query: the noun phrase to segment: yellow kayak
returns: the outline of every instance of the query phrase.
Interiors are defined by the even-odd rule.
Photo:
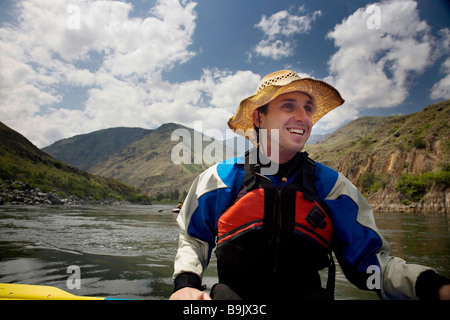
[[[0,300],[110,300],[107,298],[97,297],[81,296],[77,296],[65,291],[55,287],[47,286],[34,285],[16,284],[12,284],[0,283]]]

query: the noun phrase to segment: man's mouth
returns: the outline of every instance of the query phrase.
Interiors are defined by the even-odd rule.
[[[305,130],[296,128],[288,128],[288,131],[292,134],[303,136],[305,132]]]

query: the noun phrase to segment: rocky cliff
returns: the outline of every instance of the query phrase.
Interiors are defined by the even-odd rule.
[[[330,166],[342,173],[365,194],[369,202],[376,212],[394,212],[448,214],[450,206],[450,124],[450,100],[439,103],[429,106],[419,113],[401,116],[381,117],[364,117],[351,122],[317,144],[306,147],[312,158]]]

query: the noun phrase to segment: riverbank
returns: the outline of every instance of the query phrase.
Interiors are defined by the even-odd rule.
[[[132,203],[121,199],[111,198],[96,199],[91,196],[80,197],[64,193],[50,192],[45,192],[38,188],[34,188],[29,184],[25,182],[14,182],[0,190],[0,205],[10,204],[11,205],[119,205],[130,204]],[[150,201],[140,204],[151,205]]]
[[[112,198],[96,199],[91,196],[80,197],[63,193],[51,192],[45,192],[38,188],[34,188],[25,182],[18,182],[16,181],[5,187],[0,192],[0,205],[96,205],[125,205],[129,204],[146,205],[175,205],[179,202],[169,201],[154,203],[148,201],[137,203],[132,203],[122,199]],[[378,194],[378,196],[369,196],[368,200],[375,214],[385,213],[396,214],[415,214],[438,215],[447,215],[450,207],[450,192],[447,192],[443,198],[437,195],[441,193],[431,193],[422,201],[414,203],[404,204],[398,196],[395,200],[392,195]]]
[[[418,201],[405,201],[405,198],[392,187],[383,189],[374,194],[368,196],[367,199],[372,208],[375,213],[407,214],[441,215],[445,216],[449,214],[450,202],[450,189],[444,189],[436,185],[435,185]]]

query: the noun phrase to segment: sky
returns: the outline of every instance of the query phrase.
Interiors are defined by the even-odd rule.
[[[235,112],[241,100],[254,94],[262,77],[274,71],[286,69],[293,70],[301,76],[323,80],[337,88],[346,102],[332,111],[314,125],[313,134],[329,133],[350,121],[364,115],[381,116],[419,112],[428,105],[450,98],[450,3],[445,0],[389,0],[376,2],[357,0],[316,1],[282,0],[142,0],[127,1],[59,0],[0,0],[0,121],[19,132],[41,149],[61,139],[102,129],[121,126],[154,129],[165,123],[173,122],[203,130],[218,129],[225,136],[228,120]]]

